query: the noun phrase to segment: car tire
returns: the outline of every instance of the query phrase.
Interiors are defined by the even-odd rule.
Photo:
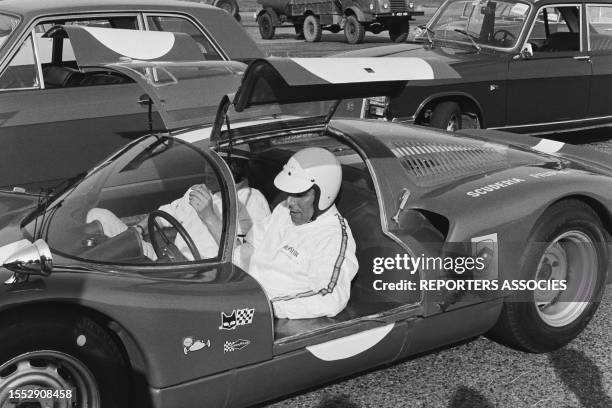
[[[490,338],[510,347],[531,352],[549,352],[564,346],[578,335],[586,326],[595,312],[603,294],[606,278],[606,270],[608,262],[607,237],[599,217],[591,207],[579,200],[569,199],[559,202],[548,209],[538,221],[528,241],[525,252],[521,258],[520,279],[567,279],[567,289],[562,291],[543,291],[513,292],[505,301],[498,321],[488,334]]]
[[[409,23],[410,22],[406,21],[399,24],[393,25],[389,27],[389,36],[392,42],[399,43],[405,42],[407,40],[409,31]]]
[[[106,331],[92,320],[86,317],[64,313],[60,316],[49,314],[40,313],[36,314],[23,314],[2,319],[0,323],[0,384],[4,384],[0,391],[0,406],[10,405],[9,390],[34,388],[62,392],[71,389],[73,400],[70,406],[96,408],[129,408],[129,385],[128,370],[119,348]],[[37,401],[42,407],[52,399]]]
[[[296,36],[296,39],[304,39],[304,28],[303,24],[295,24],[294,27],[295,32]]]
[[[268,40],[273,38],[275,34],[275,28],[273,21],[272,16],[266,11],[259,16],[257,20],[258,25],[260,34],[263,39]]]
[[[365,35],[365,26],[359,21],[355,15],[351,15],[347,17],[344,27],[344,33],[346,41],[351,44],[358,44],[363,42]]]
[[[215,6],[224,10],[234,17],[237,21],[241,20],[239,12],[239,8],[238,4],[236,0],[219,0],[216,4]]]
[[[319,18],[314,15],[308,15],[304,21],[303,29],[304,39],[308,42],[320,42],[322,35],[322,28],[320,23]]]
[[[430,120],[430,126],[436,128],[444,129],[448,131],[455,131],[462,128],[462,111],[459,105],[455,102],[441,102],[435,106],[432,112]]]

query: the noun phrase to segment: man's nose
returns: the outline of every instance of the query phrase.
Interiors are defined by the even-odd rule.
[[[296,198],[292,196],[288,196],[287,200],[287,204],[290,210],[291,210],[295,207],[296,203]]]

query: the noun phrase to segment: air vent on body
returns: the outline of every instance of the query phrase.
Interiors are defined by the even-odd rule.
[[[404,168],[414,177],[418,185],[429,186],[439,184],[450,180],[475,174],[485,171],[503,167],[506,163],[506,157],[503,150],[498,147],[488,146],[466,143],[438,143],[416,142],[395,142],[390,145],[392,151],[399,159]]]

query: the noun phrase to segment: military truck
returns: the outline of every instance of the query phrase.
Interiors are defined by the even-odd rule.
[[[408,0],[269,0],[257,0],[262,7],[256,16],[262,39],[273,39],[277,27],[293,25],[297,36],[309,42],[317,42],[321,40],[323,30],[327,30],[333,33],[337,33],[343,30],[347,42],[353,44],[362,43],[366,30],[377,34],[385,30],[389,32],[390,39],[394,42],[404,42],[408,36],[409,28],[409,22],[413,16],[423,15],[423,11],[416,11],[413,2]]]

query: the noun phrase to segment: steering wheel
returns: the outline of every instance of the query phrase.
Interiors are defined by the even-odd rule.
[[[183,226],[172,216],[166,212],[161,210],[154,210],[149,214],[147,222],[148,229],[151,243],[156,254],[160,258],[164,256],[168,256],[172,259],[177,259],[182,260],[184,257],[180,250],[171,241],[165,233],[162,226],[157,222],[156,218],[161,218],[168,222],[177,232],[183,239],[187,245],[195,261],[196,260],[201,260],[201,257],[197,248],[194,242]],[[156,232],[160,234],[165,246],[161,246],[158,240]]]
[[[505,29],[500,29],[496,31],[493,34],[492,38],[502,44],[505,44],[508,39],[512,40],[516,40],[516,35],[509,31]],[[499,40],[496,38],[498,34],[503,34],[503,37]]]

